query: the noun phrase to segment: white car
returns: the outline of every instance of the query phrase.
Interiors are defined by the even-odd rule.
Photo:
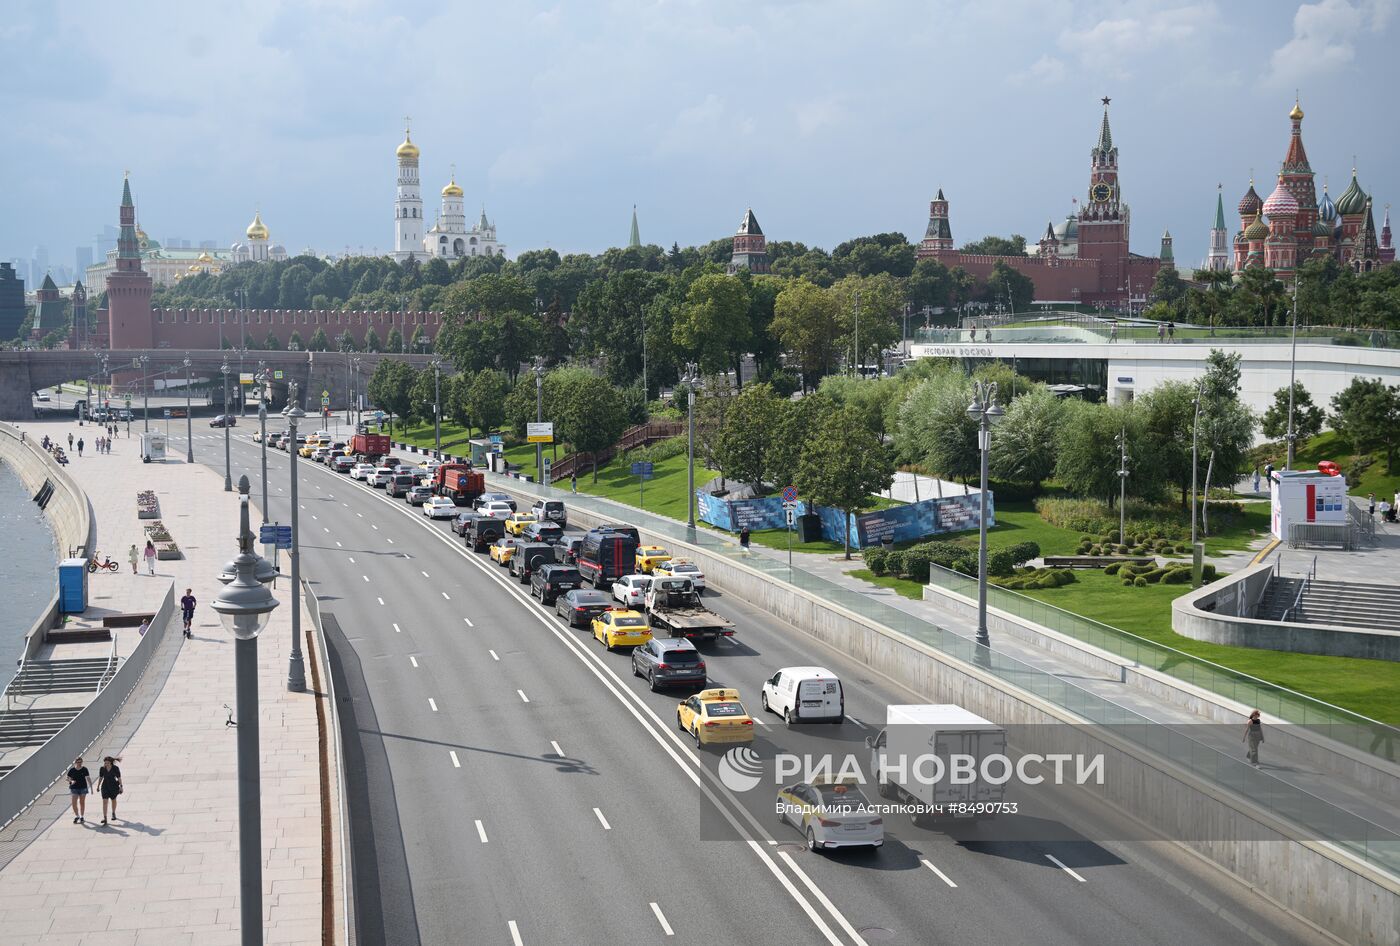
[[[477,511],[482,515],[488,516],[493,518],[506,519],[514,512],[509,503],[502,501],[490,501],[481,505]]]
[[[261,431],[253,431],[251,438],[254,443],[262,443],[262,438]]]
[[[677,558],[659,564],[654,568],[658,575],[690,578],[696,591],[703,594],[706,586],[704,573],[697,564],[690,560]]]
[[[352,478],[359,480],[366,480],[374,473],[376,468],[372,464],[364,463],[359,463],[352,467],[350,474]]]
[[[50,395],[46,392],[41,391],[36,393],[36,400],[42,402],[46,402],[50,401]]]
[[[421,508],[423,515],[432,518],[455,518],[458,511],[456,505],[451,499],[441,496],[435,496],[422,504]]]
[[[331,448],[329,445],[323,445],[312,452],[310,459],[314,462],[324,462],[325,459]]]
[[[330,442],[332,438],[331,432],[324,430],[320,430],[313,433],[312,436],[323,442]]]
[[[869,802],[854,782],[829,780],[819,777],[812,782],[800,782],[785,787],[778,793],[777,804],[780,820],[793,825],[805,836],[808,848],[813,851],[852,847],[880,848],[884,841],[883,817],[871,809]]]
[[[382,488],[392,481],[395,474],[393,468],[389,467],[377,467],[367,478],[366,482],[377,488]]]
[[[428,458],[419,464],[420,469],[430,473],[442,466],[442,461],[435,458]]]
[[[838,724],[844,722],[844,688],[838,676],[826,668],[813,666],[783,668],[764,681],[761,691],[761,701],[764,710],[782,716],[789,726],[799,722],[824,722]]]
[[[613,597],[628,607],[639,609],[643,607],[645,595],[652,582],[651,576],[639,574],[633,574],[621,578],[613,583]]]

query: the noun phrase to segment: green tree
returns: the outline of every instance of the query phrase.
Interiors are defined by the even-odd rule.
[[[1204,379],[1204,394],[1207,401],[1237,400],[1240,388],[1242,355],[1237,352],[1228,354],[1220,350],[1212,349],[1206,359],[1206,371]]]
[[[353,335],[347,328],[336,340],[336,350],[342,352],[355,352],[359,350]]]
[[[772,476],[770,456],[774,432],[781,414],[781,404],[768,384],[759,383],[751,385],[731,400],[718,441],[717,460],[726,477],[744,483],[760,486]]]
[[[393,433],[393,417],[404,419],[412,416],[412,388],[417,375],[414,369],[405,362],[384,359],[376,366],[367,386],[367,392],[372,403],[390,414],[389,432]]]
[[[985,287],[985,296],[988,301],[1011,306],[1011,311],[1028,311],[1033,300],[1035,289],[1033,281],[1026,275],[999,259],[994,265]]]
[[[313,277],[308,267],[299,263],[287,267],[281,272],[276,300],[276,307],[284,309],[303,309],[308,308],[311,296],[309,289]]]
[[[1066,404],[1065,416],[1057,435],[1055,477],[1073,494],[1105,500],[1111,507],[1118,501],[1120,457],[1119,434],[1127,430],[1130,461],[1127,488],[1131,495],[1143,495],[1143,487],[1152,477],[1151,464],[1143,462],[1137,455],[1139,429],[1131,412],[1123,406],[1072,401]]]
[[[768,449],[768,475],[773,485],[782,486],[795,484],[806,444],[825,418],[836,410],[837,405],[824,393],[816,392],[796,400],[781,401],[779,414]]]
[[[1310,394],[1300,381],[1293,383],[1294,413],[1294,432],[1298,443],[1304,443],[1321,432],[1325,419],[1324,410],[1313,402]],[[1261,423],[1261,430],[1266,437],[1277,439],[1286,437],[1288,430],[1289,398],[1289,388],[1285,385],[1275,392],[1273,402],[1264,413]]]
[[[570,384],[566,399],[555,409],[556,435],[569,443],[577,450],[590,455],[594,483],[597,482],[596,452],[616,443],[626,426],[626,416],[620,393],[603,378],[589,375]]]
[[[748,293],[743,281],[735,277],[721,274],[707,274],[699,277],[690,285],[685,302],[677,314],[672,330],[672,340],[681,353],[698,363],[703,372],[717,373],[734,368],[737,382],[739,363],[751,340]]]
[[[840,326],[839,304],[837,299],[810,281],[801,278],[791,283],[779,293],[775,301],[771,332],[782,348],[795,356],[801,369],[804,390],[813,389],[825,375],[831,373],[835,363]]]
[[[1400,443],[1400,386],[1389,387],[1380,378],[1354,378],[1347,387],[1332,398],[1332,427],[1350,443],[1356,452],[1384,452],[1388,474],[1396,472],[1395,455]]]
[[[502,372],[492,369],[486,369],[477,373],[471,380],[466,396],[471,423],[482,430],[483,434],[488,434],[502,424],[505,418],[505,400],[510,389],[509,381]]]
[[[387,336],[383,350],[387,352],[398,353],[404,351],[404,342],[402,334],[398,326],[393,326]]]
[[[318,326],[307,346],[307,351],[315,351],[322,352],[330,350],[330,342],[324,329]]]
[[[1019,234],[1013,234],[1009,239],[996,236],[987,236],[977,241],[966,244],[960,252],[973,255],[1008,256],[1022,257],[1026,255],[1026,238]]]
[[[882,364],[881,352],[902,336],[903,292],[898,282],[886,273],[873,277],[848,276],[835,283],[827,292],[836,298],[840,322],[840,349],[844,358],[851,359],[850,365]],[[857,335],[860,351],[856,353]]]
[[[1003,481],[1029,484],[1038,491],[1040,484],[1054,474],[1056,462],[1056,434],[1064,414],[1064,402],[1043,385],[1013,399],[1006,405],[1004,417],[992,432],[990,466],[992,476]]]
[[[1188,288],[1174,267],[1162,267],[1157,273],[1151,291],[1152,296],[1157,300],[1165,303],[1172,308],[1173,313],[1179,311],[1179,306]]]
[[[383,345],[378,334],[371,325],[366,332],[364,342],[364,351],[372,353],[378,353],[383,351]]]
[[[891,404],[903,394],[902,386],[896,378],[866,378],[848,375],[831,375],[822,380],[818,390],[838,406],[853,408],[864,418],[868,428],[883,440],[887,430],[887,418],[891,415]]]
[[[1196,393],[1196,384],[1180,381],[1168,381],[1154,387],[1135,400],[1134,405],[1141,418],[1141,436],[1134,447],[1135,467],[1150,465],[1160,471],[1163,480],[1176,488],[1183,509],[1188,505],[1192,478],[1191,455]],[[1209,444],[1199,457],[1198,479],[1204,473],[1209,452]]]
[[[287,347],[288,351],[297,351],[306,350],[306,346],[297,330],[294,330],[289,337]]]
[[[428,337],[422,324],[418,324],[413,332],[408,345],[408,353],[423,354],[427,349]]]
[[[972,399],[971,381],[956,372],[943,371],[917,384],[899,407],[895,442],[901,458],[920,464],[939,476],[968,483],[980,474],[980,456],[977,445],[978,424],[967,415],[967,408]]]
[[[270,330],[267,335],[263,344],[263,348],[268,351],[282,351],[282,344],[274,332]]]
[[[846,525],[844,532],[845,557],[850,560],[850,517],[870,506],[872,495],[888,489],[893,479],[892,465],[887,449],[863,424],[859,413],[848,409],[837,409],[825,417],[805,445],[795,484],[810,503],[838,508],[843,512]]]
[[[917,261],[905,284],[906,299],[916,312],[926,307],[933,309],[946,307],[949,303],[950,294],[952,290],[952,280],[951,273],[945,265],[936,259],[926,258]]]

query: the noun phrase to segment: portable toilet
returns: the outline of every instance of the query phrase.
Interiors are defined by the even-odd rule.
[[[67,558],[59,563],[58,579],[59,583],[59,609],[61,613],[71,614],[84,612],[87,606],[88,586],[88,560],[84,558]]]

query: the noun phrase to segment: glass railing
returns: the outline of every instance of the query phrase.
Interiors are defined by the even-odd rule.
[[[1038,669],[858,591],[840,586],[799,567],[789,567],[778,559],[742,550],[729,535],[702,528],[690,529],[685,523],[601,498],[571,493],[567,488],[547,487],[499,474],[488,474],[488,482],[527,496],[565,500],[571,506],[611,521],[622,521],[666,539],[683,542],[810,593],[958,661],[971,664],[1011,685],[1045,700],[1089,722],[1124,728],[1117,734],[1131,739],[1146,750],[1210,783],[1233,791],[1257,808],[1282,817],[1384,869],[1400,875],[1400,835],[1290,784],[1256,769],[1238,757],[1186,735],[1181,729],[1162,725],[1057,676]],[[1260,703],[1264,692],[1250,699]]]
[[[1236,326],[1211,328],[1179,323],[1169,332],[1159,332],[1156,324],[1120,323],[1116,331],[1108,321],[1096,320],[1057,320],[1040,323],[1026,322],[971,328],[920,328],[914,331],[914,344],[1042,343],[1047,344],[1184,344],[1188,345],[1287,344],[1292,340],[1291,326],[1251,327]],[[1297,338],[1300,343],[1369,348],[1400,349],[1400,332],[1381,330],[1299,326]]]

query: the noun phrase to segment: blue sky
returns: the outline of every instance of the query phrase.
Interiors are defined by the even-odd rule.
[[[634,202],[646,243],[699,243],[732,233],[750,204],[770,237],[829,247],[853,235],[895,230],[920,238],[933,192],[945,188],[957,241],[1018,231],[1033,240],[1083,193],[1103,95],[1109,95],[1136,252],[1155,253],[1162,230],[1170,227],[1183,266],[1203,257],[1219,181],[1231,211],[1253,171],[1266,195],[1285,151],[1295,88],[1301,90],[1305,141],[1314,169],[1341,193],[1356,155],[1362,185],[1380,206],[1400,198],[1394,66],[1397,0],[1094,3],[1045,0],[802,2],[795,0],[594,0],[586,3],[344,2],[95,3],[11,0],[0,23],[0,53],[7,66],[0,258],[27,257],[41,242],[60,263],[115,217],[123,169],[130,169],[142,225],[154,238],[238,240],[256,209],[288,251],[389,248],[397,146],[408,114],[423,155],[424,194],[430,217],[453,163],[471,213],[484,203],[512,254],[537,247],[594,251],[625,242]]]

